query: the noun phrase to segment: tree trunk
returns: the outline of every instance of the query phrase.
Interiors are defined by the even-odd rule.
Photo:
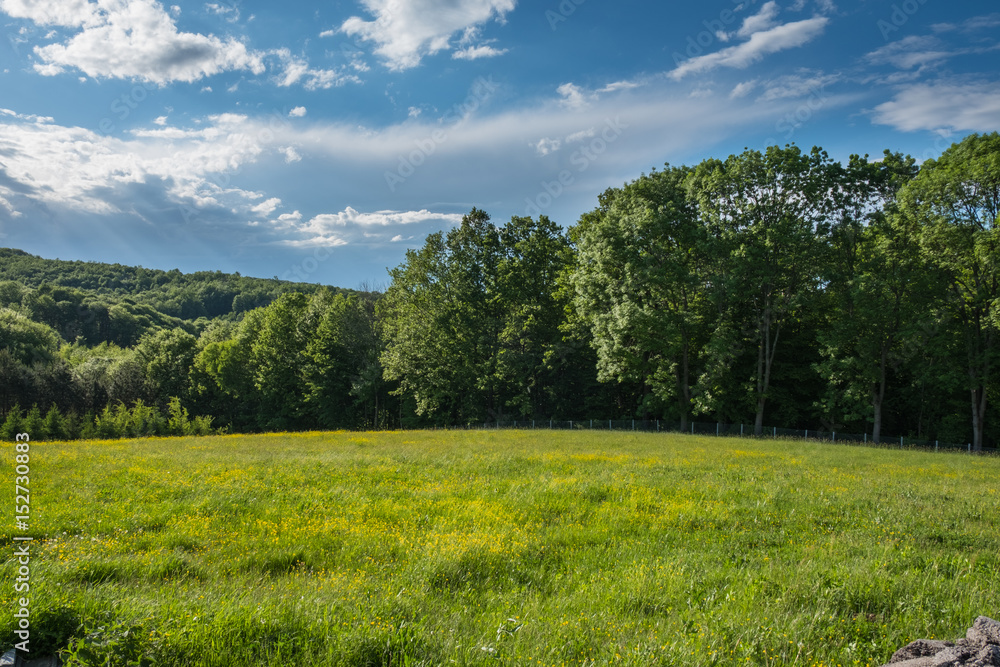
[[[874,419],[873,428],[873,442],[876,444],[880,443],[882,420],[882,409],[886,387],[886,371],[888,352],[888,346],[883,343],[881,351],[879,383],[874,393],[873,400]]]
[[[972,447],[974,451],[981,451],[983,446],[984,431],[985,425],[985,414],[987,402],[987,397],[985,387],[979,387],[971,390],[972,415],[973,425],[973,440]]]
[[[766,396],[769,386],[770,375],[780,334],[780,326],[776,328],[773,343],[770,336],[771,323],[770,308],[765,313],[761,331],[762,334],[758,349],[757,390],[758,394],[757,411],[755,422],[755,435],[761,435],[763,427],[763,418],[766,401]]]
[[[681,430],[686,432],[688,425],[690,409],[689,359],[689,346],[685,338],[682,351],[682,360],[679,368],[677,374],[678,387],[677,388],[678,401],[681,423]]]

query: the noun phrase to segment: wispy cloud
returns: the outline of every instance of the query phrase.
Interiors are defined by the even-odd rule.
[[[761,60],[768,55],[785,50],[802,46],[822,34],[829,21],[828,17],[818,16],[808,19],[775,26],[752,33],[748,31],[759,27],[763,28],[772,22],[774,11],[773,2],[768,2],[756,17],[748,18],[737,35],[748,37],[748,40],[740,44],[725,48],[717,52],[692,58],[683,62],[669,73],[674,80],[679,80],[691,74],[697,74],[723,67],[744,69]]]
[[[914,84],[901,88],[891,101],[876,106],[873,112],[873,122],[894,127],[903,131],[929,130],[934,131],[995,131],[1000,113],[1000,83],[994,82],[957,83],[943,82]]]

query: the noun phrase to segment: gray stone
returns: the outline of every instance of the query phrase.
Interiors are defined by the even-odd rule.
[[[916,658],[908,659],[901,662],[890,663],[892,667],[934,667],[933,658],[931,657],[918,657]]]
[[[1000,667],[1000,645],[989,644],[980,650],[972,662],[967,663],[968,667]]]
[[[968,630],[966,635],[969,640],[981,645],[1000,645],[1000,625],[997,621],[985,616],[979,616],[975,621],[972,627]]]
[[[896,651],[889,662],[882,667],[1000,667],[1000,623],[988,617],[980,616],[968,630],[965,637],[952,642],[936,640],[917,640]]]
[[[889,662],[892,665],[917,658],[929,657],[933,657],[946,648],[954,646],[952,642],[936,640],[925,640],[921,639],[913,642],[895,652]]]
[[[0,667],[11,667],[15,665],[16,657],[16,653],[14,649],[10,649],[0,657]]]

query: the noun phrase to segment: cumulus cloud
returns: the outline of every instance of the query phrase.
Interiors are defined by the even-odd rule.
[[[262,54],[250,50],[241,42],[233,38],[222,39],[215,36],[179,31],[172,17],[154,0],[132,0],[97,4],[82,0],[56,1],[0,0],[0,9],[13,17],[28,19],[40,25],[54,25],[77,30],[66,42],[35,46],[35,70],[44,75],[55,75],[70,69],[77,69],[94,78],[119,78],[143,80],[162,85],[174,81],[192,82],[224,71],[247,70],[259,75],[266,70]]]
[[[935,83],[921,83],[907,86],[899,90],[891,101],[878,105],[873,111],[873,121],[878,124],[889,125],[903,131],[931,130],[936,131],[974,131],[987,132],[996,130],[997,120],[1000,116],[1000,84],[995,82],[987,83],[974,82],[960,83],[939,82]]]
[[[226,173],[253,163],[263,155],[267,148],[245,133],[246,116],[223,114],[207,118],[206,127],[195,129],[160,127],[132,132],[133,138],[128,140],[105,136],[84,128],[17,120],[5,123],[0,117],[0,144],[6,148],[0,171],[0,182],[8,183],[17,196],[13,201],[88,213],[109,214],[127,212],[132,210],[134,187],[146,188],[146,196],[152,197],[150,188],[159,190],[162,207],[231,211],[252,210],[261,193],[232,186]]]
[[[473,34],[467,31],[493,19],[503,21],[506,14],[514,9],[517,0],[413,0],[403,3],[398,0],[362,0],[362,4],[375,19],[368,21],[356,16],[349,18],[340,27],[341,32],[375,44],[375,53],[381,57],[390,70],[399,71],[417,66],[423,57],[450,49],[452,36],[461,31],[467,39]],[[498,50],[486,46],[465,48],[466,56],[484,57],[499,54]]]
[[[266,217],[272,214],[281,204],[281,199],[276,197],[272,197],[256,205],[250,207],[250,211],[255,214],[262,217]]]
[[[725,48],[717,52],[692,58],[682,63],[669,73],[672,79],[679,80],[688,75],[701,73],[724,67],[742,69],[762,60],[765,56],[785,50],[802,46],[811,41],[821,34],[829,22],[829,18],[818,16],[809,19],[783,24],[750,34],[748,40],[740,44]],[[759,20],[756,25],[766,25]]]
[[[193,82],[225,72],[246,71],[260,76],[271,66],[279,70],[274,80],[280,86],[299,84],[309,90],[325,89],[360,80],[339,70],[312,68],[305,59],[293,56],[287,48],[264,51],[251,49],[244,42],[234,38],[180,31],[174,21],[180,10],[169,13],[155,0],[102,0],[98,2],[78,0],[0,0],[0,10],[15,18],[28,19],[41,26],[57,26],[69,29],[70,34],[61,41],[35,47],[34,71],[46,76],[54,76],[70,70],[78,70],[95,79],[130,79],[150,82],[161,86],[174,82]],[[205,4],[207,11],[230,18],[238,17],[239,11],[235,5]],[[211,87],[204,86],[201,91],[211,92]]]

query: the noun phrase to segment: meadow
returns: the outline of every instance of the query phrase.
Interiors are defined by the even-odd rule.
[[[1000,458],[802,442],[645,433],[549,431],[423,431],[415,432],[274,434],[32,444],[31,451],[31,653],[62,653],[71,664],[194,666],[321,665],[414,667],[420,665],[881,665],[899,647],[917,638],[956,638],[980,615],[1000,616]],[[14,645],[13,519],[4,521],[0,611],[0,644]],[[0,486],[0,507],[14,507],[13,443],[2,448],[7,478]]]

